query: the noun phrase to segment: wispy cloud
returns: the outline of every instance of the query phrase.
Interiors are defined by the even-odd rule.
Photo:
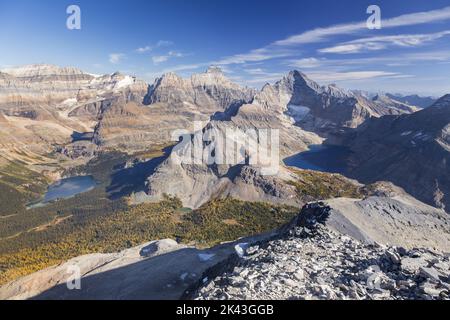
[[[136,52],[140,53],[144,53],[152,50],[153,48],[150,46],[144,46],[146,47],[141,47],[137,49],[136,48]]]
[[[185,56],[183,53],[175,51],[169,51],[167,54],[163,55],[153,56],[152,59],[153,63],[156,65],[167,61],[172,58],[181,58]]]
[[[322,28],[318,28],[311,30],[276,41],[264,47],[251,50],[246,53],[237,54],[225,57],[215,61],[200,63],[203,65],[222,65],[240,64],[260,62],[280,58],[286,58],[292,56],[298,55],[298,51],[290,47],[301,44],[321,42],[332,36],[347,34],[352,34],[359,31],[367,29],[366,22],[362,22],[334,25]],[[382,28],[390,28],[436,22],[450,20],[450,6],[441,9],[407,14],[383,20]],[[334,49],[335,52],[349,52],[361,49],[362,44],[347,44]],[[374,51],[380,49],[383,45],[379,43],[373,43],[366,46]],[[305,60],[298,63],[304,65],[303,68],[313,65],[318,62],[313,60],[307,61]],[[424,38],[418,40],[427,41]]]
[[[165,47],[170,46],[174,44],[172,41],[164,40],[159,40],[156,44],[152,45],[148,45],[143,47],[137,48],[135,51],[139,53],[144,53],[149,52],[157,48]]]
[[[384,77],[400,76],[398,73],[381,71],[354,71],[352,72],[316,72],[308,73],[308,76],[316,81],[331,82],[345,81],[364,80],[375,78]]]
[[[126,55],[122,53],[112,53],[110,54],[109,55],[109,62],[113,64],[117,64],[121,62],[125,57]]]
[[[322,59],[318,59],[313,57],[308,57],[310,58],[305,58],[294,60],[289,60],[288,63],[289,66],[296,68],[304,69],[305,68],[316,68],[322,66],[324,62]]]
[[[262,85],[266,83],[274,82],[280,80],[284,75],[283,73],[279,72],[271,72],[261,68],[248,68],[242,70],[252,78],[246,78],[241,80],[241,83],[244,83],[252,85]]]
[[[360,22],[344,24],[340,24],[322,28],[318,28],[301,33],[272,43],[272,45],[279,46],[289,46],[308,43],[321,42],[331,36],[346,34],[351,34],[366,29],[366,21]],[[402,15],[392,18],[382,20],[382,28],[390,28],[415,25],[442,21],[446,20],[450,20],[450,7],[446,7],[441,9]]]
[[[411,61],[437,61],[439,62],[450,61],[450,52],[448,51],[435,50],[433,51],[421,52],[415,53],[411,53],[404,55],[404,60]]]
[[[251,68],[247,69],[242,69],[247,73],[253,75],[258,75],[265,74],[265,71],[261,68]]]
[[[378,71],[355,71],[341,72],[319,71],[313,72],[308,72],[308,76],[312,79],[320,83],[342,82],[351,81],[360,81],[381,78],[387,79],[388,78],[394,79],[399,78],[409,78],[414,76],[394,72]],[[262,71],[263,72],[258,72],[250,79],[244,79],[242,82],[254,85],[261,85],[266,83],[270,83],[278,81],[286,75],[283,73],[274,73]]]
[[[163,72],[169,70],[173,72],[191,70],[201,68],[199,67],[218,66],[222,68],[222,70],[226,70],[226,66],[235,64],[239,64],[252,63],[264,61],[277,58],[281,58],[291,56],[293,52],[286,50],[280,50],[273,52],[265,48],[260,49],[256,49],[244,54],[238,54],[225,57],[218,60],[203,62],[201,62],[194,64],[175,66],[172,68],[161,71]],[[155,64],[167,61],[172,57],[182,57],[186,54],[178,55],[173,52],[172,51],[172,55],[169,51],[169,54],[151,57]]]
[[[243,54],[238,54],[222,58],[221,60],[211,62],[210,64],[218,65],[241,64],[251,62],[258,62],[276,58],[286,57],[292,54],[292,52],[284,50],[280,51],[270,50],[267,48],[261,48],[259,49],[255,49]]]
[[[450,31],[445,31],[429,34],[411,34],[395,35],[371,37],[363,38],[339,44],[331,47],[320,49],[319,52],[324,53],[338,53],[342,54],[357,53],[365,51],[370,51],[381,50],[391,46],[407,47],[423,45],[424,44],[441,38],[445,36],[450,35]]]
[[[313,57],[298,59],[288,59],[282,62],[283,64],[292,68],[301,69],[307,69],[309,66],[313,71],[317,70],[338,71],[346,71],[342,69],[355,68],[362,68],[373,67],[377,65],[396,67],[397,66],[406,66],[411,64],[420,63],[437,62],[441,63],[450,62],[450,51],[440,50],[430,50],[432,51],[413,52],[397,54],[381,55],[369,57],[354,58],[350,59],[346,58],[332,58],[334,59],[322,58],[318,59]],[[312,60],[312,63],[307,63]]]
[[[154,64],[159,64],[163,62],[166,62],[169,58],[169,56],[165,55],[161,56],[154,56],[153,55],[152,60]]]

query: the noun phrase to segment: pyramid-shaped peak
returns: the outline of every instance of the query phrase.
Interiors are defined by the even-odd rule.
[[[217,66],[209,66],[206,72],[206,73],[219,74],[223,74],[223,72],[221,68]]]
[[[293,70],[289,72],[288,76],[297,80],[298,79],[302,79],[306,81],[312,81],[306,74],[300,71],[296,70]]]
[[[155,79],[153,86],[173,86],[180,87],[184,85],[184,79],[177,75],[177,74],[173,72],[169,72],[164,74],[158,78]]]
[[[437,100],[431,107],[444,108],[449,108],[450,110],[450,94],[446,94]]]
[[[166,80],[170,79],[174,79],[178,80],[179,79],[183,79],[180,76],[173,72],[168,72],[166,73],[165,73],[159,78],[162,79]]]
[[[289,72],[289,74],[285,77],[283,81],[292,84],[290,85],[305,87],[305,86],[310,88],[317,92],[322,91],[322,87],[319,84],[312,80],[305,74],[297,70],[294,70]]]

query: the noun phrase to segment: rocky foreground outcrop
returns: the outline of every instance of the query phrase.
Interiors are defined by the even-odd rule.
[[[397,199],[392,202],[386,198],[372,197],[356,203],[361,209],[360,214],[366,215],[367,222],[355,219],[355,212],[345,211],[335,201],[309,204],[303,208],[302,212],[294,221],[290,230],[280,239],[245,247],[241,253],[241,258],[226,267],[226,271],[218,276],[211,277],[190,296],[196,299],[343,299],[369,299],[373,300],[386,299],[398,300],[403,299],[450,299],[450,230],[449,219],[442,213],[429,208],[427,213],[405,203],[401,204],[404,199]],[[428,225],[435,223],[436,231],[431,226],[429,236],[424,232],[422,222],[417,220],[422,214],[426,220],[433,214],[437,215],[428,221]],[[421,246],[420,240],[435,241],[438,247]],[[363,225],[371,223],[372,232],[368,232]],[[349,204],[350,200],[338,199],[344,206]],[[393,229],[388,225],[392,223],[400,227]],[[377,234],[379,242],[373,240],[375,232]],[[384,235],[390,235],[389,239],[383,239]],[[442,237],[435,238],[439,232]],[[410,221],[403,225],[405,219]],[[350,231],[351,236],[344,231]],[[415,240],[409,241],[412,236]]]
[[[321,225],[311,222],[294,227],[285,238],[246,248],[241,259],[227,272],[214,278],[196,292],[193,297],[200,300],[211,299],[227,300],[232,299],[272,300],[287,299],[313,300],[320,299],[350,299],[354,300],[367,299],[373,300],[390,299],[394,300],[409,299],[450,299],[450,256],[426,249],[416,249],[408,250],[402,247],[388,247],[377,243],[370,245],[331,230]]]
[[[448,299],[450,287],[450,219],[445,212],[410,200],[408,196],[396,194],[393,198],[386,195],[369,197],[363,200],[343,199],[307,204],[291,223],[273,232],[243,239],[202,250],[177,244],[174,240],[156,241],[118,253],[89,255],[76,258],[54,267],[43,270],[12,282],[0,288],[0,299],[174,299],[187,298],[212,299]],[[71,275],[68,267],[79,266],[81,277],[81,290],[68,290],[66,282]]]

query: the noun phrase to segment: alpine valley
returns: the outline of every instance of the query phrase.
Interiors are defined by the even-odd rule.
[[[37,64],[3,69],[0,73],[0,299],[450,299],[450,94],[436,99],[416,95],[404,96],[387,93],[370,94],[317,83],[302,72],[293,69],[274,83],[255,89],[234,83],[216,65],[186,79],[169,72],[150,83],[122,73],[94,75],[73,67]],[[241,162],[226,164],[178,161],[190,151],[184,140],[195,141],[216,155],[223,153],[206,135],[225,136],[238,145],[242,136],[228,133],[267,130],[278,131],[279,149],[275,162],[278,169],[270,175],[251,161],[245,151]],[[82,274],[80,290],[69,290],[65,283],[72,274],[65,272],[75,264]],[[174,132],[184,132],[183,142]]]

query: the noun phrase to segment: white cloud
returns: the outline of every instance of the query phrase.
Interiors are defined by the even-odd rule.
[[[317,43],[338,35],[353,34],[367,30],[365,19],[363,22],[350,23],[330,26],[311,30],[274,42],[264,47],[243,53],[223,57],[215,61],[202,62],[194,64],[175,66],[160,73],[196,70],[211,65],[225,66],[234,64],[238,64],[248,69],[241,69],[252,77],[245,79],[245,83],[264,83],[278,80],[284,75],[277,73],[269,73],[258,67],[245,66],[245,64],[260,64],[268,60],[280,58],[295,58],[299,53],[295,45],[307,43]],[[375,79],[380,78],[389,79],[413,77],[394,72],[380,71],[363,71],[374,68],[373,63],[404,63],[408,61],[445,61],[449,59],[450,53],[441,52],[439,55],[420,53],[415,55],[379,56],[374,58],[356,59],[332,59],[305,58],[294,60],[285,60],[291,67],[317,69],[308,73],[314,80],[331,82]],[[340,44],[328,49],[336,53],[358,52],[362,50],[379,50],[393,45],[398,46],[416,46],[446,35],[437,33],[434,37],[429,35],[405,35],[372,37],[370,43],[366,43],[366,38]],[[402,15],[392,18],[382,20],[382,29],[422,24],[450,20],[450,6],[441,9]],[[156,62],[170,59],[169,54],[155,56]],[[353,71],[359,65],[363,66],[361,71]],[[345,66],[351,66],[353,70],[349,71],[345,70]],[[322,67],[327,67],[325,71]]]
[[[244,64],[248,62],[254,63],[272,59],[286,57],[292,55],[292,51],[283,50],[279,50],[276,52],[271,52],[267,49],[264,48],[260,49],[256,49],[244,54],[238,54],[226,57],[215,61],[211,61],[188,65],[176,66],[170,70],[181,71],[192,69],[196,69],[202,67],[206,67],[214,65],[219,66],[222,70],[226,72],[226,66],[234,64]],[[172,57],[184,57],[186,54],[178,54],[172,53]]]
[[[218,65],[241,64],[249,62],[256,62],[263,61],[271,59],[284,57],[289,56],[293,52],[281,51],[273,51],[266,48],[261,48],[259,49],[254,49],[247,53],[243,54],[238,54],[226,57],[214,62],[209,63],[211,64]]]
[[[318,52],[325,53],[338,53],[342,54],[355,53],[366,51],[382,50],[390,46],[398,46],[405,47],[418,46],[441,38],[445,36],[450,35],[450,31],[445,31],[429,34],[412,34],[394,35],[370,37],[358,39],[327,48],[321,49]]]
[[[350,23],[330,26],[311,30],[271,43],[265,47],[251,50],[247,53],[237,54],[221,58],[219,60],[193,64],[176,66],[170,69],[166,69],[162,73],[169,71],[175,72],[180,71],[193,70],[212,65],[224,66],[233,64],[260,63],[271,59],[292,57],[298,55],[298,51],[290,47],[298,44],[319,42],[323,41],[332,36],[344,34],[351,34],[367,29],[365,20],[364,22]],[[392,18],[382,20],[382,28],[390,28],[436,22],[450,20],[450,6],[441,9],[402,15]],[[360,64],[370,63],[369,60],[356,59],[356,61],[350,60],[331,60],[311,58],[306,58],[297,60],[291,60],[290,64],[295,67],[302,68],[316,68],[322,66],[333,66],[334,62],[342,65],[349,64],[355,65]],[[333,78],[354,77],[354,78],[388,76],[378,72],[366,72],[362,71],[359,73],[355,72],[351,73],[335,73]],[[354,43],[350,44],[342,44],[331,49],[336,53],[351,52],[357,52],[362,49],[363,43]],[[379,50],[390,44],[395,40],[391,39],[391,42],[373,41],[373,43],[365,45],[367,50]],[[161,63],[170,59],[170,55],[159,55],[152,58],[155,64]],[[396,39],[397,43],[413,45],[417,39],[410,38],[408,39]],[[378,62],[390,60],[394,62],[401,59],[399,57],[385,58],[380,56]],[[270,76],[264,75],[268,81],[277,75]],[[426,36],[417,41],[427,41]],[[252,70],[248,69],[247,73],[251,74]],[[257,72],[256,67],[253,73]]]
[[[121,53],[111,53],[109,56],[109,62],[113,64],[118,64],[119,62],[125,58],[125,54]]]
[[[337,46],[321,49],[320,48],[319,52],[324,53],[330,53],[345,54],[356,53],[360,52],[363,46],[362,44],[342,44]]]
[[[164,40],[159,40],[156,45],[156,47],[161,47],[170,46],[174,44],[172,41]]]
[[[153,56],[152,59],[153,63],[156,65],[167,61],[172,58],[181,58],[185,56],[183,53],[175,51],[170,51],[165,55]]]
[[[169,56],[165,55],[161,56],[154,56],[153,55],[152,60],[154,64],[158,64],[164,62],[166,62],[169,58]]]
[[[295,60],[293,60],[289,61],[289,66],[296,68],[301,68],[299,69],[308,68],[315,68],[319,67],[323,65],[323,61],[313,57],[309,57],[311,58],[306,58]]]
[[[144,53],[152,50],[153,48],[150,46],[144,46],[146,47],[141,47],[137,49],[136,48],[136,52],[140,53]]]
[[[249,68],[247,69],[243,69],[246,73],[250,75],[250,78],[245,78],[240,81],[240,83],[247,85],[263,85],[267,83],[279,81],[281,79],[285,76],[285,74],[281,72],[270,72],[265,70],[261,68]]]
[[[319,42],[323,41],[327,37],[334,35],[345,34],[354,32],[366,28],[366,22],[359,22],[361,23],[346,24],[336,25],[328,27],[309,30],[300,34],[294,35],[284,39],[276,41],[271,45],[280,46],[289,46],[301,44]]]
[[[351,34],[366,29],[366,21],[354,23],[342,24],[322,28],[318,28],[304,32],[300,34],[294,35],[282,40],[276,41],[271,45],[282,46],[289,46],[308,43],[320,42],[331,36],[345,34]],[[414,25],[450,20],[450,7],[446,7],[441,9],[402,15],[392,18],[382,20],[382,28],[389,28]]]
[[[438,61],[440,62],[445,61],[449,61],[450,59],[450,52],[448,51],[426,51],[428,52],[410,53],[404,56],[403,61]]]
[[[298,52],[287,48],[299,44],[319,42],[325,40],[330,36],[353,33],[367,29],[366,21],[361,22],[335,25],[327,27],[310,30],[272,43],[265,47],[252,50],[246,53],[229,56],[216,61],[207,62],[202,64],[207,65],[217,65],[242,64],[252,62],[259,62],[279,58],[284,58],[298,54]],[[382,27],[387,28],[421,24],[441,21],[446,20],[450,20],[450,6],[441,9],[402,15],[392,18],[383,20]],[[337,51],[344,51],[348,52],[353,49],[355,52],[360,49],[356,44],[349,47],[342,47],[334,49]],[[371,49],[374,50],[381,48],[382,44],[372,44]]]
[[[169,51],[168,54],[171,57],[175,57],[180,58],[185,56],[186,55],[180,52],[173,51]]]
[[[259,68],[253,68],[249,69],[242,69],[247,73],[253,75],[260,75],[265,73],[263,69]]]
[[[376,65],[390,66],[392,67],[405,66],[417,63],[424,63],[437,62],[441,63],[450,62],[450,51],[440,50],[430,50],[432,51],[418,52],[413,52],[397,54],[383,55],[379,55],[371,57],[355,58],[350,59],[346,58],[338,59],[339,58],[331,59],[323,58],[317,59],[320,63],[316,66],[313,67],[311,62],[311,69],[317,69],[329,71],[346,71],[341,69],[350,67],[353,69],[358,67],[365,68],[369,66],[372,68]],[[292,59],[285,60],[283,64],[293,68],[297,68],[301,69],[306,67],[304,60],[305,61],[316,58],[307,58],[298,60]]]
[[[316,72],[308,73],[308,76],[316,81],[322,81],[327,82],[340,81],[359,80],[363,80],[375,78],[384,77],[398,76],[399,74],[397,73],[381,71],[355,71],[351,72]]]
[[[251,79],[248,79],[244,81],[246,83],[255,85],[256,84],[260,84],[260,85],[264,84],[278,81],[283,78],[284,74],[278,73],[274,73],[272,74],[268,74],[263,76],[255,77]]]
[[[190,70],[198,69],[204,67],[208,66],[208,64],[204,64],[200,63],[202,64],[190,64],[180,65],[167,69],[163,70],[162,74],[163,73],[172,72],[176,72]]]
[[[165,47],[170,46],[174,44],[172,41],[164,40],[159,40],[156,44],[152,45],[148,45],[143,47],[141,47],[135,50],[136,52],[141,53],[149,52],[157,48]]]

